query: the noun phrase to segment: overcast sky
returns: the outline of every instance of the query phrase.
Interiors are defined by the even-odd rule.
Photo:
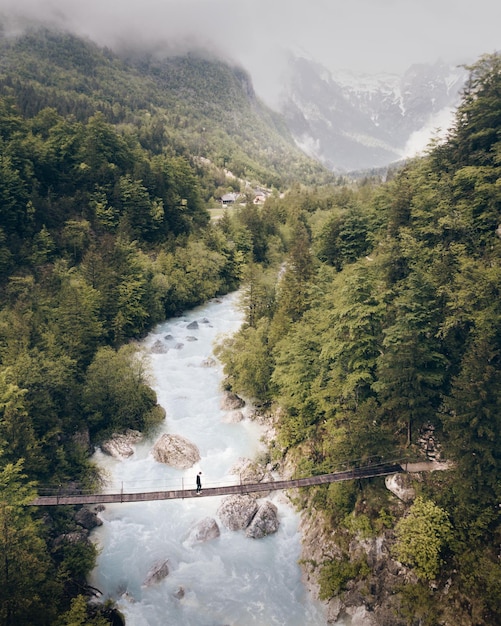
[[[79,34],[88,36],[98,43],[112,47],[124,42],[152,43],[165,41],[183,51],[192,46],[210,47],[241,64],[251,73],[257,93],[270,102],[276,90],[274,86],[282,66],[285,49],[300,51],[331,69],[350,69],[369,73],[388,72],[402,72],[414,63],[441,60],[454,63],[473,62],[482,54],[501,50],[501,0],[143,0],[0,0],[0,15],[21,14],[67,26]]]

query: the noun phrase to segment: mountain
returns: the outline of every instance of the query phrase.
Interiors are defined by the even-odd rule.
[[[411,66],[402,76],[394,75],[361,76],[345,73],[333,74],[317,62],[298,56],[291,56],[289,66],[287,83],[282,94],[280,109],[298,146],[332,170],[349,171],[381,167],[410,156],[424,148],[436,129],[446,130],[450,125],[467,73],[463,68],[452,67],[440,62],[431,65],[423,64]]]
[[[15,38],[0,33],[0,95],[11,95],[24,116],[32,117],[48,106],[62,115],[70,115],[83,122],[97,112],[102,112],[107,121],[124,129],[131,126],[141,128],[141,135],[148,135],[148,148],[162,150],[166,139],[170,150],[209,162],[232,171],[237,176],[269,186],[281,187],[296,179],[309,183],[333,178],[323,165],[306,155],[299,149],[282,117],[263,104],[255,94],[250,77],[243,69],[207,55],[188,54],[176,56],[161,52],[152,53],[124,51],[120,54],[68,33],[44,29],[35,29]]]

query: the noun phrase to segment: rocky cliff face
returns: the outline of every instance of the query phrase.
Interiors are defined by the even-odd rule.
[[[318,64],[307,59],[295,57],[290,61],[290,78],[282,96],[281,110],[297,143],[303,150],[335,171],[351,171],[381,167],[410,156],[425,147],[437,128],[447,130],[452,122],[453,112],[459,101],[459,96],[467,74],[463,69],[448,66],[440,62],[433,65],[415,65],[402,75],[358,76],[346,73],[334,75]]]
[[[395,594],[396,587],[407,582],[416,582],[411,572],[392,558],[389,552],[394,539],[390,530],[375,537],[367,538],[349,538],[347,533],[340,529],[335,531],[329,530],[318,511],[302,513],[301,531],[302,535],[302,550],[301,559],[305,584],[314,597],[318,597],[320,589],[318,581],[319,565],[326,561],[345,558],[346,542],[349,559],[354,562],[365,560],[371,572],[360,581],[352,580],[348,582],[344,591],[327,602],[327,622],[333,624],[340,619],[352,626],[406,626],[406,621],[398,617],[399,612]]]

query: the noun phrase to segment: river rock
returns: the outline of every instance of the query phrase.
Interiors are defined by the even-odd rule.
[[[216,367],[217,365],[217,361],[212,357],[208,357],[202,361],[202,367],[211,368]]]
[[[246,531],[246,536],[251,538],[258,539],[274,533],[278,530],[280,523],[278,517],[277,507],[269,501],[267,501],[260,505],[256,513]]]
[[[150,351],[150,352],[154,354],[164,354],[168,352],[168,347],[159,339],[155,341],[155,343],[151,346]]]
[[[197,321],[193,321],[187,325],[187,329],[198,329],[199,327],[198,323]]]
[[[243,412],[240,410],[232,410],[234,411],[229,411],[223,416],[222,421],[225,423],[237,423],[241,422],[244,418]]]
[[[220,529],[215,519],[211,517],[206,517],[199,521],[191,531],[188,538],[188,543],[190,544],[206,542],[214,539],[220,536]]]
[[[150,586],[159,582],[168,576],[169,572],[168,561],[164,560],[165,561],[159,561],[153,564],[153,565],[148,572],[143,584],[144,588]]]
[[[89,509],[85,507],[82,507],[75,513],[74,518],[77,524],[81,526],[87,530],[91,530],[96,527],[100,526],[103,524],[102,520],[98,517],[96,512]]]
[[[245,406],[245,401],[236,394],[232,392],[226,391],[223,396],[221,403],[221,409],[226,410],[233,410],[240,409]]]
[[[258,509],[257,501],[249,495],[232,495],[224,498],[217,512],[219,517],[226,528],[230,530],[241,530],[247,528],[252,520]]]
[[[197,446],[181,435],[163,434],[157,441],[154,446],[152,452],[155,459],[159,462],[180,469],[187,469],[199,462],[201,458],[199,450]]]
[[[414,500],[416,496],[415,490],[409,483],[408,475],[400,474],[393,474],[385,477],[385,484],[388,490],[389,490],[401,500],[404,502],[409,502]]]
[[[133,445],[137,443],[142,439],[142,434],[138,431],[129,429],[124,433],[114,433],[109,440],[101,444],[101,450],[105,453],[115,458],[120,459],[127,458],[133,455],[134,452]]]

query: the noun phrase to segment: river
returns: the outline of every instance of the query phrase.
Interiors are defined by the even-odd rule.
[[[128,626],[318,626],[327,624],[323,606],[313,600],[304,587],[298,562],[300,551],[299,517],[281,492],[273,492],[268,498],[277,506],[280,522],[279,531],[262,539],[250,539],[241,531],[227,531],[216,516],[222,497],[108,505],[100,514],[103,524],[92,533],[100,551],[96,567],[89,582],[103,592],[104,599],[112,598],[125,616]],[[195,487],[196,472],[202,471],[203,485],[207,487],[236,482],[230,471],[240,458],[253,458],[264,450],[261,427],[250,419],[228,424],[221,406],[223,373],[219,363],[207,368],[215,342],[224,335],[235,332],[243,321],[237,306],[237,294],[230,294],[161,324],[141,342],[151,363],[151,384],[166,412],[165,422],[152,438],[136,445],[134,454],[126,460],[117,460],[97,450],[94,459],[108,476],[109,488],[142,491]],[[177,470],[155,461],[150,452],[154,442],[164,432],[182,435],[197,445],[201,455],[201,462],[188,470]],[[218,538],[202,543],[188,541],[191,528],[207,516],[217,519],[221,534]],[[150,587],[143,584],[151,567],[161,561],[168,561],[169,575]],[[169,350],[164,353],[151,353],[151,348],[158,340]],[[186,328],[196,320],[199,328]]]

